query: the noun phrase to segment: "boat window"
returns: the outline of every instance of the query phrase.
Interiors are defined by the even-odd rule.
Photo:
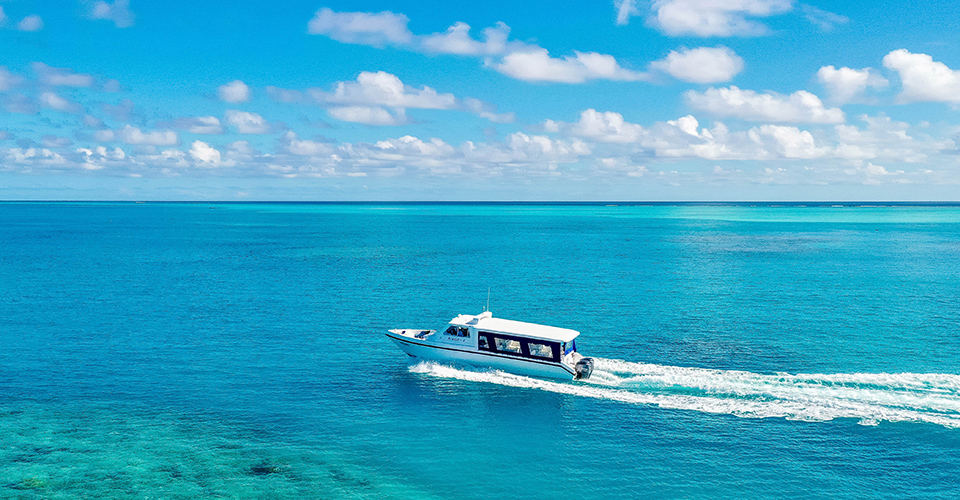
[[[466,327],[462,327],[450,326],[444,333],[448,335],[469,338],[470,336],[469,329]]]
[[[554,352],[552,346],[540,343],[528,342],[529,353],[531,356],[544,358],[551,359],[554,357]]]
[[[478,348],[482,350],[490,350],[490,345],[489,347],[487,336],[481,334],[478,338]]]
[[[504,352],[508,352],[512,353],[521,354],[521,345],[519,341],[515,340],[507,339],[496,337],[495,339],[497,351]]]

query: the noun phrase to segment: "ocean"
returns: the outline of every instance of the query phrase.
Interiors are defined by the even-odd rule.
[[[960,493],[960,206],[928,204],[540,204],[34,203],[0,202],[0,498],[136,498],[683,499],[954,499]],[[477,314],[488,304],[496,316],[580,330],[578,349],[598,362],[590,381],[547,380],[408,359],[384,334],[388,328],[441,328],[456,314]]]

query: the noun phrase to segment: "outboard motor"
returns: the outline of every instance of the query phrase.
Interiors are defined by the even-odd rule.
[[[588,357],[584,357],[577,362],[575,366],[575,372],[576,374],[575,379],[588,379],[592,373],[594,365],[593,359]]]

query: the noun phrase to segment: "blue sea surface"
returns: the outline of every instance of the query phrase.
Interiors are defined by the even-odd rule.
[[[463,498],[955,499],[960,494],[960,205],[520,204],[335,204],[19,203],[0,203],[0,498]],[[409,359],[383,335],[388,328],[439,328],[458,313],[478,314],[487,303],[495,316],[580,330],[579,350],[597,359],[597,371],[589,382],[546,380]]]

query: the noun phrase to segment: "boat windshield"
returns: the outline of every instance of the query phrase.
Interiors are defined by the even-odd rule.
[[[450,325],[444,333],[448,335],[469,338],[470,336],[469,329],[466,327],[459,327]]]

